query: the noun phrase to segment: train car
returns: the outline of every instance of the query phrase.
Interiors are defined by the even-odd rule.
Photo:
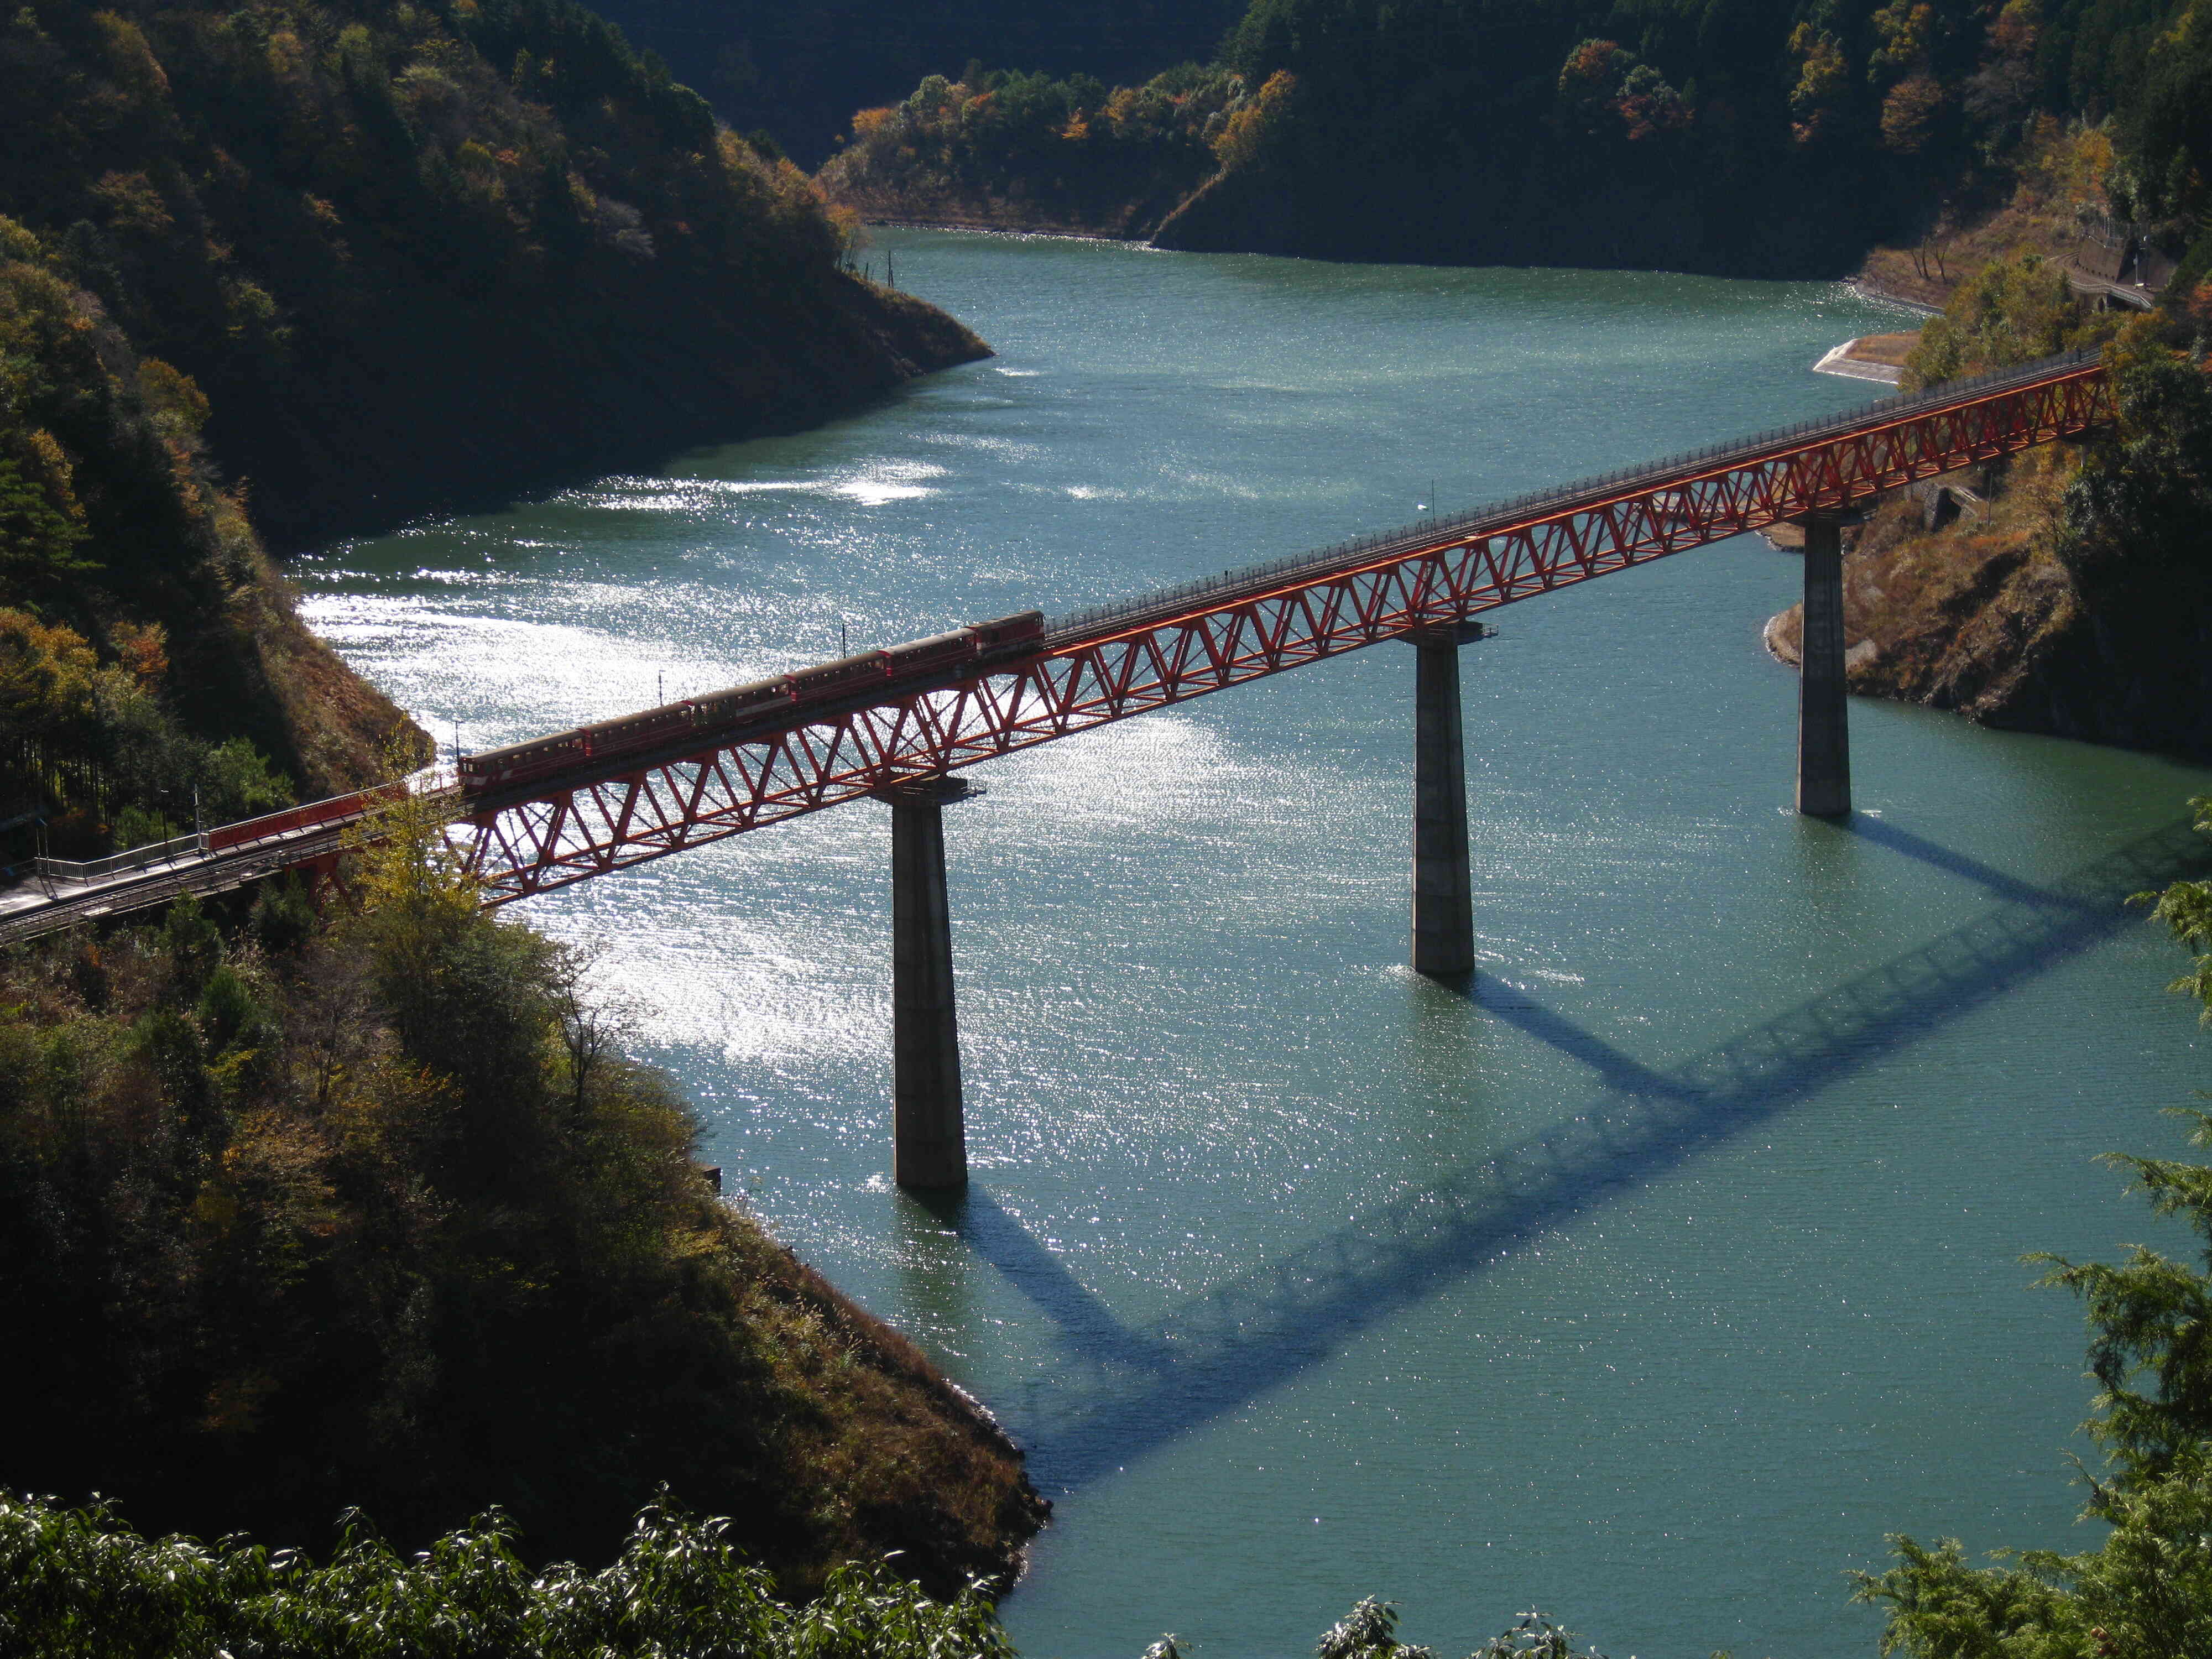
[[[1032,610],[993,621],[972,623],[967,631],[975,635],[979,652],[992,653],[1017,648],[1042,637],[1043,617],[1041,611]]]
[[[878,650],[847,657],[830,663],[797,671],[788,677],[798,701],[805,702],[854,692],[884,682],[888,677],[884,653]]]
[[[964,628],[884,648],[880,654],[884,659],[887,676],[896,678],[918,674],[958,665],[975,656],[980,646],[975,629]]]
[[[587,753],[593,761],[659,748],[688,737],[696,726],[691,703],[682,702],[579,728],[587,743]]]
[[[589,740],[584,730],[573,730],[461,758],[458,767],[462,789],[471,792],[529,782],[580,763],[590,757]]]
[[[1019,652],[1042,636],[1042,613],[1030,611],[801,670],[538,739],[464,757],[458,765],[462,788],[471,793],[526,784],[580,765],[665,748],[696,732],[719,730],[783,709],[854,696],[898,679],[944,672],[982,657]]]
[[[690,699],[696,725],[702,729],[726,726],[769,712],[793,702],[794,694],[789,676],[778,676]]]

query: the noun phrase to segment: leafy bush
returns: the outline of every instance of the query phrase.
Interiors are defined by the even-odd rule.
[[[106,1505],[74,1510],[0,1493],[0,1650],[98,1659],[1012,1659],[1012,1650],[975,1586],[942,1603],[881,1567],[848,1565],[832,1571],[818,1598],[801,1607],[776,1599],[773,1579],[732,1543],[728,1521],[693,1519],[662,1502],[642,1510],[613,1562],[596,1572],[565,1564],[535,1571],[516,1554],[514,1526],[495,1510],[404,1559],[355,1514],[327,1563],[229,1538],[209,1547],[181,1535],[149,1540],[123,1525]]]
[[[693,1518],[661,1499],[641,1511],[615,1560],[594,1573],[565,1563],[534,1571],[516,1554],[513,1524],[493,1510],[404,1559],[355,1514],[326,1564],[232,1538],[208,1546],[183,1535],[149,1540],[130,1529],[106,1504],[72,1510],[0,1492],[0,1648],[82,1659],[1017,1659],[979,1584],[937,1602],[878,1564],[842,1565],[806,1605],[778,1600],[773,1580],[732,1543],[729,1521]],[[1365,1599],[1316,1643],[1316,1659],[1433,1659],[1431,1650],[1398,1643],[1395,1607]],[[1469,1659],[1605,1659],[1534,1611],[1477,1649]],[[1180,1638],[1165,1636],[1143,1659],[1186,1659]]]

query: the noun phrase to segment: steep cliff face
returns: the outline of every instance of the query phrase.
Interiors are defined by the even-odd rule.
[[[1847,663],[1850,691],[1950,710],[1996,728],[2039,732],[2200,758],[2212,758],[2212,591],[2202,579],[2162,566],[2155,577],[2114,577],[2090,588],[2056,554],[2060,501],[2075,461],[2055,448],[2023,458],[1990,482],[1990,491],[1942,530],[1924,528],[1925,504],[1907,497],[1884,505],[1847,551],[1844,566]],[[1795,605],[1769,622],[1766,643],[1784,661],[1799,661],[1802,615]]]

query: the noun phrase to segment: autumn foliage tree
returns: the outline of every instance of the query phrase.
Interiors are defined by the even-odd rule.
[[[928,76],[900,104],[862,110],[852,118],[849,143],[823,167],[819,181],[834,199],[878,216],[989,223],[1001,221],[1109,234],[1142,234],[1218,167],[1223,143],[1249,148],[1257,143],[1256,112],[1232,141],[1228,127],[1258,105],[1239,77],[1186,65],[1140,85],[1109,88],[1094,79],[984,70],[978,64],[956,81]]]

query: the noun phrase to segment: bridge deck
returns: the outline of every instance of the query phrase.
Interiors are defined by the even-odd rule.
[[[2081,436],[2111,419],[2110,395],[2100,360],[2077,353],[1621,471],[1055,618],[1033,653],[883,683],[856,695],[684,736],[669,749],[589,763],[499,792],[434,787],[492,903],[502,903],[1174,703],[1385,640],[1467,623],[1486,611],[1817,510],[1856,506],[1887,489],[2052,440]],[[335,851],[343,823],[369,810],[336,801],[309,827],[276,825],[248,849],[228,848],[87,891],[61,891],[0,910],[0,943],[95,915],[160,903],[179,890],[213,891]]]
[[[1455,519],[1434,520],[1061,617],[1048,624],[1038,654],[963,677],[922,678],[702,738],[667,754],[631,756],[500,796],[471,796],[459,833],[499,903],[869,794],[908,778],[939,774],[1379,641],[1468,622],[1486,611],[1823,508],[1850,507],[1887,489],[2055,439],[2080,436],[2111,418],[2101,361],[2073,355],[1507,501]]]
[[[1486,504],[1462,515],[1422,521],[1270,562],[1244,567],[1124,601],[1112,601],[1054,619],[1048,627],[1048,641],[1063,648],[1104,639],[1127,623],[1165,620],[1188,611],[1188,600],[1255,596],[1282,583],[1319,580],[1373,562],[1404,558],[1474,538],[1504,534],[1529,524],[1822,449],[1838,441],[1915,425],[1931,417],[2072,381],[2101,380],[2104,367],[2096,353],[2079,352],[1876,402],[1837,414]]]

